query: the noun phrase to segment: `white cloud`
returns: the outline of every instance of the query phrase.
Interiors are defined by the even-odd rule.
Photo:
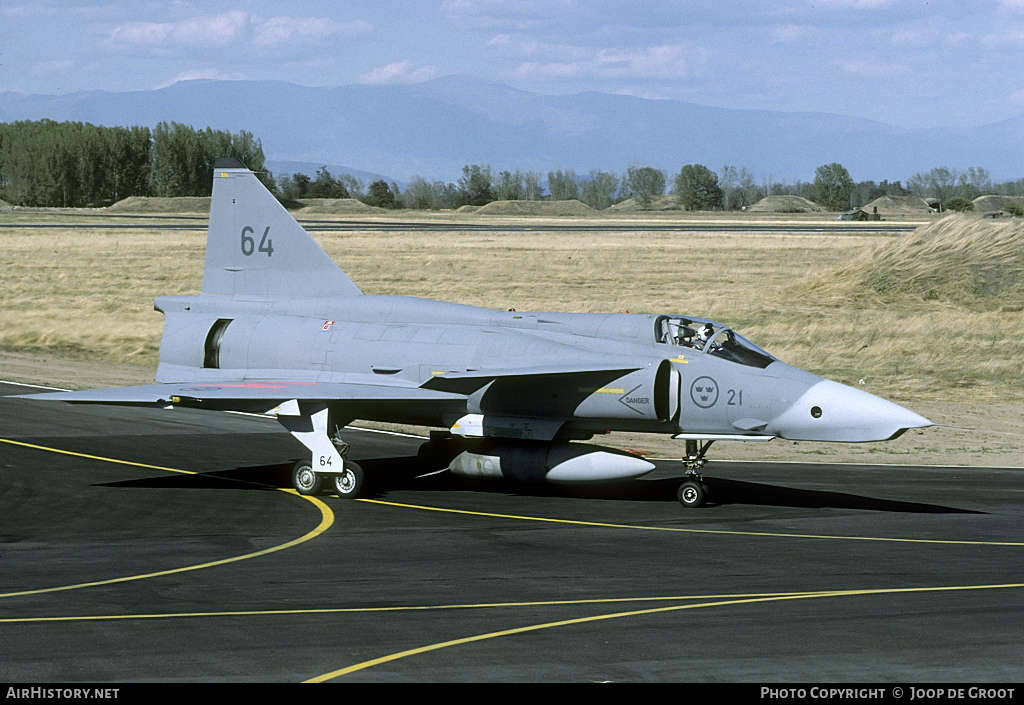
[[[1012,47],[1024,44],[1024,26],[1018,25],[1009,25],[1002,28],[998,31],[987,35],[982,38],[982,44],[987,48],[993,48],[1003,46],[1010,46]]]
[[[615,95],[622,95],[642,98],[648,100],[661,100],[678,99],[678,96],[673,92],[642,87],[634,86],[627,86],[614,92]]]
[[[972,40],[973,40],[973,35],[966,32],[958,32],[946,36],[944,40],[944,45],[948,47],[958,47]]]
[[[1024,107],[1024,90],[1019,90],[1010,94],[1007,98],[1007,102],[1013,105],[1017,106]]]
[[[71,60],[53,60],[49,61],[44,61],[33,63],[29,73],[33,76],[38,77],[64,73],[73,67],[75,62]]]
[[[447,15],[504,17],[515,16],[531,16],[548,15],[562,8],[575,4],[568,0],[445,0],[442,4],[442,11]]]
[[[912,70],[906,65],[883,60],[864,59],[856,61],[849,61],[842,64],[843,70],[849,74],[871,78],[882,78],[909,73]]]
[[[230,11],[223,14],[214,16],[191,18],[175,25],[172,35],[175,41],[190,44],[205,46],[216,46],[225,45],[235,42],[245,34],[249,26],[250,20],[248,13],[240,11]]]
[[[307,18],[275,17],[254,27],[255,43],[260,46],[267,46],[290,43],[297,40],[325,39],[331,37],[352,37],[368,34],[373,31],[373,26],[368,22],[361,20],[345,23],[336,22],[328,18]]]
[[[890,40],[893,45],[914,48],[924,48],[932,45],[936,38],[936,33],[929,29],[910,28],[901,30],[892,34]]]
[[[548,26],[552,20],[567,10],[578,11],[578,3],[568,0],[445,0],[442,4],[442,13],[459,28],[494,29],[498,28],[520,30]]]
[[[215,69],[199,69],[180,73],[172,79],[154,87],[158,89],[167,87],[181,81],[201,79],[226,80],[247,80],[244,74],[236,72],[230,73],[225,73]]]
[[[174,30],[174,25],[169,23],[151,23],[133,22],[117,26],[110,34],[110,43],[116,46],[152,46],[165,43]]]
[[[778,26],[772,29],[769,34],[771,41],[778,44],[791,44],[806,41],[813,36],[812,30],[806,26],[795,24],[787,24]]]
[[[812,6],[822,7],[823,6],[841,9],[868,10],[886,7],[893,4],[894,0],[809,0]]]
[[[342,23],[326,18],[276,17],[266,20],[242,11],[230,11],[216,15],[191,17],[177,22],[131,22],[118,25],[110,32],[109,43],[116,47],[171,52],[177,47],[197,47],[237,46],[251,41],[254,46],[264,48],[300,43],[305,47],[311,41],[336,37],[349,38],[373,32],[373,26],[364,20]]]
[[[557,44],[536,40],[524,35],[499,34],[487,42],[486,46],[500,55],[515,59],[523,57],[532,58],[536,57],[540,58],[548,57],[552,60],[571,61],[584,61],[595,53],[593,49],[561,44]]]
[[[199,17],[190,17],[177,23],[128,23],[115,27],[110,36],[111,44],[122,47],[148,47],[156,49],[165,48],[169,45],[206,46],[222,46],[239,40],[248,30],[250,21],[248,13],[236,10],[223,13]]]
[[[684,43],[632,49],[603,49],[592,53],[586,59],[570,61],[530,62],[521,63],[512,73],[518,79],[545,79],[581,77],[671,79],[690,78],[703,73],[713,53],[693,43]]]
[[[247,29],[249,24],[249,14],[239,11],[231,11],[220,15],[195,17],[178,22],[159,23],[145,22],[132,22],[119,25],[110,32],[110,41],[113,45],[121,47],[147,47],[155,49],[164,48],[170,45],[209,46],[226,45],[238,40]]]
[[[406,61],[395,62],[385,66],[376,68],[367,73],[357,77],[357,82],[374,85],[400,83],[418,83],[433,78],[439,73],[436,66],[424,66],[414,69],[410,61]]]

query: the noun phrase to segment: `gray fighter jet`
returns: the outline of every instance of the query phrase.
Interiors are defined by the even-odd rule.
[[[341,497],[357,497],[364,489],[364,471],[349,459],[340,429],[357,419],[438,427],[419,452],[425,470],[532,481],[589,482],[638,477],[655,468],[648,460],[616,449],[578,442],[609,431],[664,433],[685,443],[685,475],[677,495],[688,508],[703,505],[708,490],[699,473],[711,444],[720,440],[761,442],[777,438],[811,441],[867,442],[894,439],[909,429],[930,426],[929,420],[893,403],[785,364],[726,326],[692,315],[552,313],[504,311],[402,296],[364,295],[243,164],[231,158],[216,161],[202,292],[197,296],[157,297],[154,308],[166,315],[156,385],[29,396],[67,402],[197,408],[272,413],[310,452],[292,468],[293,486],[301,494],[315,494],[327,483]]]

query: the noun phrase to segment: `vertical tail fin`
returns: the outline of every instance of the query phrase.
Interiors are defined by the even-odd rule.
[[[224,294],[237,297],[314,298],[355,296],[362,293],[345,274],[254,175],[238,159],[216,159],[202,292],[213,294]]]

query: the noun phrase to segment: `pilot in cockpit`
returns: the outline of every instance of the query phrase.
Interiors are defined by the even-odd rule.
[[[715,335],[715,331],[713,327],[710,323],[705,323],[697,333],[697,336],[699,343],[696,347],[703,349],[709,340]]]

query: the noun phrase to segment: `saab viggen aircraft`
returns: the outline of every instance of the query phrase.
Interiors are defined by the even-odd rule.
[[[317,494],[325,484],[342,497],[358,497],[364,490],[364,471],[349,459],[339,430],[358,419],[437,427],[419,451],[426,470],[531,481],[590,482],[639,477],[655,467],[635,454],[581,442],[608,431],[663,433],[685,443],[685,474],[678,491],[679,502],[691,508],[703,504],[708,490],[700,474],[710,445],[718,440],[767,441],[776,438],[810,441],[866,442],[893,439],[909,429],[931,426],[927,419],[891,402],[785,364],[723,324],[690,315],[558,313],[503,311],[404,296],[364,295],[246,167],[235,159],[218,159],[215,170],[202,291],[199,295],[158,297],[154,307],[165,315],[156,385],[29,395],[33,398],[79,403],[163,406],[270,413],[310,451],[292,470],[293,487],[302,494]]]

